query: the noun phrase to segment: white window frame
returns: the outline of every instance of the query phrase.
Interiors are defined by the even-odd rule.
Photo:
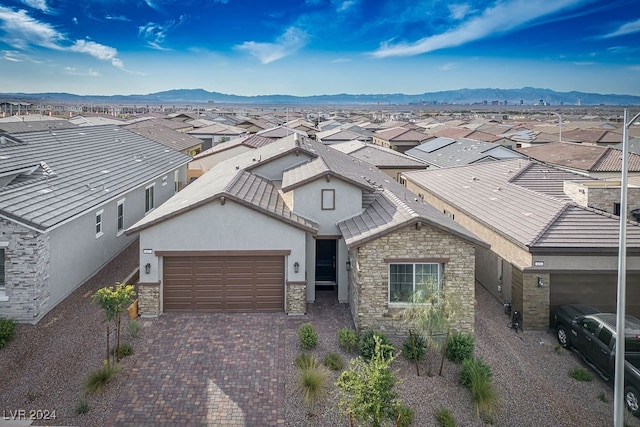
[[[155,207],[155,182],[145,187],[145,214],[146,214],[152,211]]]
[[[104,209],[100,209],[102,210],[97,211],[95,215],[96,220],[95,223],[96,238],[100,238],[104,233]]]
[[[336,204],[335,189],[321,189],[321,210],[336,210]]]
[[[125,227],[125,223],[124,204],[125,200],[124,198],[118,201],[117,200],[116,209],[116,229],[117,231],[116,236],[119,236],[123,234]],[[120,214],[120,208],[122,208],[122,214]]]
[[[179,170],[175,170],[174,173],[174,193],[177,193],[179,190]]]
[[[162,186],[166,186],[168,182],[168,176],[163,176],[161,182],[162,182]]]
[[[7,279],[6,270],[6,251],[8,246],[8,242],[0,242],[0,265],[1,263],[0,276],[1,281],[0,284],[0,301],[5,302],[9,300],[8,296],[6,293],[6,277]]]
[[[413,298],[416,291],[416,265],[436,265],[438,268],[438,274],[437,287],[438,292],[441,292],[443,288],[443,282],[444,264],[436,262],[402,262],[389,262],[388,267],[388,301],[390,306],[408,306],[414,303]],[[392,277],[391,270],[393,265],[412,265],[412,301],[398,301],[393,298],[391,287],[392,283],[391,282]]]

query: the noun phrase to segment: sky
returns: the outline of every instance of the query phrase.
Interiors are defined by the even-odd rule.
[[[640,95],[640,10],[637,0],[467,0],[143,0],[0,0],[0,93],[66,92],[81,95],[119,95],[146,94],[175,89],[197,89],[244,96],[280,94],[303,96],[330,94],[416,94],[466,88],[547,88],[561,92],[576,91],[595,93]]]

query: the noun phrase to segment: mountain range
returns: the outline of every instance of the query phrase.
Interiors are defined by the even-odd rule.
[[[83,103],[89,102],[134,104],[139,103],[152,104],[185,103],[271,104],[326,105],[439,105],[443,104],[464,105],[547,105],[551,106],[568,105],[578,105],[587,106],[592,105],[625,106],[640,105],[640,96],[617,94],[605,94],[578,92],[558,92],[548,89],[526,87],[519,89],[464,89],[424,93],[411,95],[399,93],[391,94],[341,94],[304,96],[282,95],[267,95],[244,96],[207,91],[203,89],[176,89],[142,95],[143,94],[105,96],[97,95],[78,95],[67,93],[0,93],[0,100],[36,102],[40,103],[63,102]]]

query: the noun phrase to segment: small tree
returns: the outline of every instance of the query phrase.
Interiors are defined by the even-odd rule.
[[[441,289],[436,282],[430,281],[421,285],[413,298],[413,303],[402,312],[401,317],[410,329],[414,329],[425,341],[428,349],[441,352],[442,359],[440,369],[440,376],[442,371],[447,340],[450,332],[451,326],[457,317],[459,310],[459,300],[453,296],[447,294],[444,290],[444,284]],[[428,361],[428,374],[432,375],[431,363]]]
[[[347,370],[342,373],[336,382],[341,391],[342,396],[339,405],[341,413],[345,414],[359,422],[375,427],[381,426],[384,421],[395,419],[399,403],[393,388],[397,382],[389,367],[394,358],[392,349],[385,348],[389,346],[381,343],[380,337],[374,336],[376,344],[373,357],[366,363],[362,357],[352,359]]]
[[[106,287],[99,289],[96,293],[91,296],[91,302],[101,307],[104,311],[107,322],[114,321],[116,330],[116,343],[114,352],[114,356],[117,363],[120,359],[120,339],[121,315],[133,301],[135,297],[135,290],[133,285],[117,283],[111,287]],[[107,364],[109,364],[109,326],[107,326]]]

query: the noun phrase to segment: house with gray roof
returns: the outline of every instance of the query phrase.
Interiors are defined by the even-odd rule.
[[[202,140],[184,132],[180,132],[169,126],[166,126],[167,123],[174,123],[165,119],[156,119],[152,118],[147,120],[136,121],[132,123],[122,126],[126,129],[145,137],[160,143],[175,150],[191,156],[195,156],[202,151]]]
[[[519,158],[525,158],[525,156],[502,145],[493,143],[464,138],[455,139],[443,137],[437,137],[404,152],[407,155],[425,162],[435,167],[441,168],[490,161]]]
[[[414,292],[427,282],[459,296],[465,308],[456,328],[472,333],[474,322],[474,250],[487,244],[370,164],[300,135],[291,135],[248,152],[239,153],[217,164],[188,186],[127,230],[127,235],[140,235],[140,265],[150,267],[141,271],[139,289],[140,310],[143,316],[155,316],[172,311],[197,312],[280,312],[302,315],[315,300],[317,292],[330,292],[339,302],[348,304],[358,330],[378,329],[396,333],[407,333],[397,314],[414,301]]]
[[[615,310],[620,219],[613,210],[620,195],[620,183],[598,180],[538,162],[516,159],[439,169],[405,173],[407,188],[491,245],[490,249],[479,247],[476,252],[476,279],[502,302],[521,312],[524,328],[543,330],[549,327],[555,309],[562,304],[579,303],[598,306],[604,310]],[[627,226],[627,313],[640,316],[640,224],[630,221]],[[629,210],[640,208],[640,186],[629,190]]]
[[[190,157],[117,126],[78,127],[8,134],[0,133],[0,317],[7,317],[22,322],[36,323],[51,309],[136,239],[125,234],[124,230],[151,212],[176,192],[186,178],[186,165]]]

